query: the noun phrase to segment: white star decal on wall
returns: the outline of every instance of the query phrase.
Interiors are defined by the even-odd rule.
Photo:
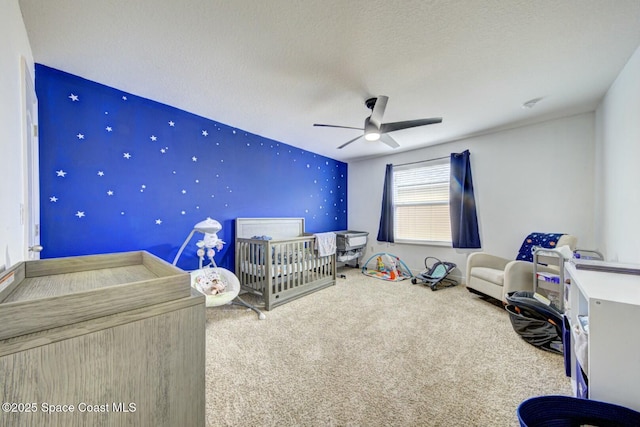
[[[122,96],[122,99],[126,101],[127,99],[127,97],[126,96]]]
[[[108,190],[107,193],[108,196],[111,196],[115,193],[111,190]]]
[[[192,159],[193,162],[197,162],[197,157],[195,156],[193,156]]]
[[[187,192],[187,191],[183,189],[181,192],[182,194],[186,194]]]
[[[151,141],[156,141],[157,139],[158,138],[154,135],[151,135],[150,137]]]
[[[174,127],[175,125],[176,124],[172,121],[169,121],[168,123],[170,127]]]
[[[74,215],[77,216],[79,218],[85,217],[85,212],[83,211],[76,211],[78,212]]]
[[[79,97],[76,95],[72,93],[69,96],[70,99],[74,102],[79,101]]]
[[[109,132],[113,132],[111,131],[113,130],[111,126],[107,126],[105,129]]]
[[[62,170],[57,170],[59,171],[56,171],[57,176],[60,177],[66,177],[64,176],[68,173]]]
[[[162,224],[162,220],[161,219],[157,219],[156,218],[155,223],[158,225]]]
[[[123,152],[123,157],[127,159],[130,159],[132,157],[130,153],[126,152],[124,154]]]
[[[97,175],[100,176],[104,176],[104,172],[102,171],[98,171]]]
[[[208,136],[208,132],[205,130],[203,130],[202,133],[203,136]]]
[[[59,199],[55,196],[53,196],[49,198],[51,202],[57,202],[58,200]]]
[[[78,139],[83,139],[85,138],[84,134],[79,133],[76,135]]]

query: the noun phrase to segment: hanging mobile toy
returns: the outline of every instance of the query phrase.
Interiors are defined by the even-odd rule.
[[[196,225],[182,245],[173,261],[173,265],[176,265],[181,254],[195,232],[199,232],[204,234],[204,238],[196,243],[198,249],[196,253],[199,258],[199,268],[202,268],[205,256],[205,253],[210,262],[209,266],[213,267],[217,267],[214,258],[215,253],[214,248],[219,252],[224,246],[225,242],[218,238],[217,234],[222,228],[221,224],[217,221],[207,217],[206,221],[202,221]]]

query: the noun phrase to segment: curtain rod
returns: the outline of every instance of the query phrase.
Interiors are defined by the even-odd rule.
[[[444,156],[440,157],[431,159],[418,161],[400,164],[394,165],[392,166],[402,166],[415,164],[427,162],[440,160],[445,159],[450,159],[450,156]]]

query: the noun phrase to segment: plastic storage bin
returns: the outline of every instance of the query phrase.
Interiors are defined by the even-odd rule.
[[[522,427],[544,427],[579,426],[583,425],[600,426],[635,427],[640,426],[640,413],[625,407],[604,402],[577,398],[566,396],[541,396],[528,399],[521,403],[517,409],[518,419]]]
[[[563,346],[563,353],[564,361],[565,373],[567,377],[571,377],[571,348],[572,344],[571,335],[571,329],[568,317],[563,315],[563,326],[562,330]]]

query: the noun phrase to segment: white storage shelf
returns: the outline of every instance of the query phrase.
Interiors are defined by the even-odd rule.
[[[577,269],[574,263],[568,261],[565,265],[567,279],[570,279],[567,315],[572,329],[578,327],[580,320],[577,316],[588,316],[588,328],[586,352],[586,373],[588,384],[588,398],[618,404],[640,411],[640,333],[638,329],[640,322],[640,276],[635,275]],[[575,393],[580,373],[576,370],[576,342],[572,339],[571,352],[571,371],[572,383]],[[614,264],[599,262],[603,266],[609,266]]]
[[[564,284],[564,272],[563,268],[564,258],[558,253],[554,253],[547,249],[543,248],[537,248],[533,254],[533,291],[547,298],[560,312],[564,312],[565,299]]]

